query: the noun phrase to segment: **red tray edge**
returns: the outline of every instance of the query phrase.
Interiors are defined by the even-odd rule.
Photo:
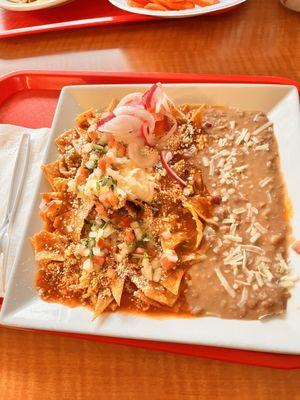
[[[134,23],[146,21],[152,21],[159,20],[162,18],[149,16],[138,14],[128,14],[130,13],[115,17],[104,17],[92,18],[80,20],[73,20],[69,21],[46,24],[29,27],[10,29],[6,31],[0,31],[0,39],[5,38],[16,37],[24,35],[35,34],[55,31],[62,30],[75,29],[87,27],[91,27],[111,25],[129,23]]]
[[[47,70],[17,70],[10,73],[0,76],[0,84],[4,85],[4,89],[0,93],[0,103],[7,99],[11,95],[19,91],[24,90],[40,89],[59,90],[64,86],[78,84],[87,84],[94,79],[101,80],[101,83],[106,84],[150,83],[157,81],[168,83],[215,83],[268,84],[293,85],[300,91],[300,82],[289,78],[283,77],[259,75],[230,75],[218,74],[174,73],[145,72],[141,73],[131,72],[109,72],[70,70],[53,71]],[[58,80],[59,77],[69,79],[64,85],[61,85]],[[48,83],[46,78],[51,79],[50,87],[46,87]],[[57,81],[56,86],[54,81]],[[41,87],[42,82],[44,86]],[[77,79],[75,83],[74,79]]]
[[[0,31],[0,39],[3,38],[16,37],[24,35],[41,33],[55,31],[60,30],[75,29],[87,27],[92,27],[110,25],[128,23],[133,23],[147,21],[156,21],[164,19],[160,17],[150,16],[125,12],[126,14],[114,17],[104,17],[90,18],[60,22],[53,23],[21,28],[11,29],[4,31]],[[242,3],[230,7],[205,14],[207,16],[211,16],[225,13],[235,9],[239,7]]]
[[[284,77],[266,76],[228,75],[216,74],[218,75],[200,74],[170,73],[130,73],[86,71],[67,71],[25,70],[23,71],[17,71],[4,75],[0,77],[0,89],[2,87],[0,98],[0,103],[5,101],[9,97],[18,92],[24,90],[39,89],[33,84],[36,78],[39,84],[45,78],[51,78],[55,84],[56,77],[77,78],[82,80],[81,84],[85,84],[90,80],[94,79],[101,80],[101,83],[147,83],[157,81],[168,83],[236,83],[283,84],[295,86],[300,92],[300,83],[294,80]],[[141,340],[117,338],[102,336],[98,336],[49,331],[36,330],[17,328],[20,330],[37,332],[76,338],[99,342],[129,346],[146,349],[173,353],[192,356],[202,358],[266,367],[282,369],[295,369],[300,368],[300,356],[261,352],[205,346]],[[59,84],[53,88],[48,90],[60,90],[64,85]],[[16,328],[5,326],[7,328],[17,329]],[[4,93],[6,89],[9,93]]]

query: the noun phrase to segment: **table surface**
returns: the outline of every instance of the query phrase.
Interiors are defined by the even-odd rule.
[[[281,7],[278,0],[251,0],[231,13],[218,16],[181,20],[168,20],[128,25],[93,28],[82,30],[59,32],[0,41],[0,74],[7,73],[19,69],[74,69],[108,71],[149,71],[278,75],[300,80],[300,15]],[[142,350],[88,342],[74,339],[0,329],[0,397],[7,400],[36,399],[194,399],[234,400],[300,399],[300,371],[283,371],[237,365]]]

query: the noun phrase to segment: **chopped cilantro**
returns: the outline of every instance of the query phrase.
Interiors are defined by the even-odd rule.
[[[110,221],[103,221],[103,226],[102,224],[101,229],[103,229],[103,230],[109,225]]]
[[[117,185],[117,181],[110,176],[111,175],[106,175],[103,179],[99,181],[99,184],[102,186],[104,186],[108,184],[110,188],[112,188]]]
[[[141,239],[137,241],[135,241],[135,244],[138,248],[138,246],[142,246],[146,245],[146,243],[150,241],[150,235],[147,233],[143,233]]]
[[[98,144],[93,143],[93,148],[102,152],[106,152],[106,147]]]
[[[81,242],[85,247],[90,248],[94,247],[96,243],[94,238],[83,238],[85,239],[81,239]]]

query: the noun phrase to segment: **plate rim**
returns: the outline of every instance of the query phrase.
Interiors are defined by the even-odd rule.
[[[45,9],[60,5],[62,5],[65,3],[72,1],[73,0],[45,0],[42,2],[38,1],[36,4],[35,2],[26,4],[22,3],[19,3],[21,4],[11,2],[8,0],[0,0],[0,8],[11,11],[31,11]]]

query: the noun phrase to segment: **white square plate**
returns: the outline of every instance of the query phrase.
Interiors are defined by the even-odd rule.
[[[272,352],[300,354],[300,283],[293,289],[291,298],[288,303],[288,310],[285,316],[262,321],[224,320],[212,317],[192,318],[188,319],[179,317],[157,318],[118,312],[103,316],[95,322],[91,321],[92,314],[89,310],[82,308],[68,308],[58,304],[42,302],[34,287],[34,276],[36,268],[32,249],[28,238],[43,227],[38,215],[38,209],[40,201],[39,193],[49,189],[45,180],[41,175],[36,190],[33,194],[33,203],[26,230],[10,279],[1,314],[1,324],[23,328],[121,337],[209,345]],[[279,144],[281,163],[294,212],[291,223],[294,237],[300,238],[300,180],[299,165],[300,143],[300,122],[298,91],[294,86],[242,84],[172,84],[164,86],[169,96],[178,103],[202,103],[235,106],[245,110],[256,110],[265,112],[274,124],[276,136]],[[61,132],[73,126],[77,114],[91,107],[104,108],[113,97],[120,98],[130,92],[143,90],[150,85],[97,85],[65,87],[62,91],[55,116],[44,163],[52,162],[57,156],[54,140]],[[292,271],[300,276],[300,258],[292,251],[290,255]]]

